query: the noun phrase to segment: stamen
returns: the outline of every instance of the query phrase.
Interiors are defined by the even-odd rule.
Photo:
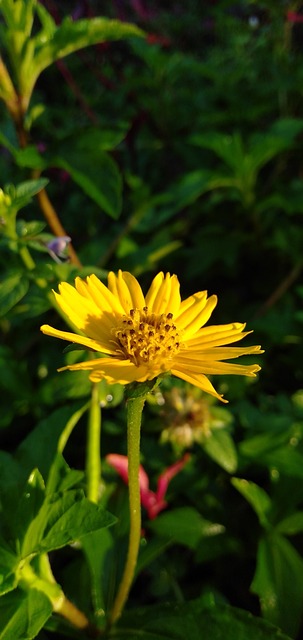
[[[173,313],[155,315],[154,313],[148,314],[148,307],[144,307],[142,310],[136,309],[131,309],[128,316],[123,317],[120,327],[113,329],[113,333],[116,339],[116,347],[119,354],[123,353],[125,359],[131,360],[136,366],[140,366],[140,364],[149,362],[158,366],[164,371],[169,370],[171,358],[177,353],[181,346],[180,339],[176,326],[172,323]]]

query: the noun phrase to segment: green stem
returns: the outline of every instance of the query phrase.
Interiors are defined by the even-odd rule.
[[[83,414],[89,409],[90,403],[88,402],[82,407],[74,413],[68,421],[59,439],[57,448],[58,452],[62,454],[65,447],[73,430],[78,423]]]
[[[90,407],[88,425],[87,450],[86,461],[87,487],[87,496],[89,500],[95,503],[98,503],[99,498],[101,471],[100,442],[101,430],[101,411],[99,397],[99,389],[98,384],[92,384],[92,390]]]
[[[146,396],[128,399],[127,406],[127,425],[128,447],[128,475],[129,497],[130,525],[129,541],[127,559],[122,578],[110,616],[110,624],[115,623],[120,616],[127,600],[134,576],[140,544],[141,532],[141,515],[140,492],[139,476],[140,454],[140,440],[141,418]]]
[[[95,626],[91,624],[86,615],[67,599],[61,588],[56,582],[52,575],[51,569],[47,565],[48,561],[45,555],[44,562],[44,568],[49,575],[47,579],[42,578],[36,574],[32,567],[27,562],[20,571],[19,580],[19,585],[22,589],[27,591],[31,589],[35,589],[45,594],[51,602],[54,611],[66,619],[77,629],[86,631],[88,636],[96,638],[101,634]]]

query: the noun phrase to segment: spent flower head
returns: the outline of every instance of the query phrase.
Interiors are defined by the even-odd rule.
[[[190,448],[196,443],[203,445],[216,429],[223,429],[229,426],[232,421],[232,414],[224,408],[214,405],[215,400],[208,395],[203,394],[199,388],[188,385],[184,387],[173,386],[171,390],[164,392],[163,397],[163,404],[158,411],[161,418],[161,423],[164,427],[161,433],[161,443],[170,442],[178,454],[185,449]]]
[[[245,324],[239,322],[204,327],[217,303],[216,295],[208,296],[206,291],[201,291],[181,301],[179,280],[176,275],[157,273],[145,297],[136,278],[131,274],[120,270],[117,275],[109,272],[107,288],[94,274],[85,279],[76,278],[75,287],[64,282],[59,285],[59,293],[54,292],[57,304],[83,335],[59,330],[47,325],[40,327],[44,334],[82,345],[101,354],[100,358],[69,365],[60,370],[90,370],[90,380],[96,383],[105,378],[109,383],[126,384],[151,380],[162,374],[170,373],[198,387],[204,391],[226,402],[213,386],[207,376],[219,374],[235,374],[254,377],[260,369],[259,365],[241,365],[222,361],[236,358],[243,355],[262,353],[260,346],[230,347],[231,343],[239,341],[251,332],[244,332]]]

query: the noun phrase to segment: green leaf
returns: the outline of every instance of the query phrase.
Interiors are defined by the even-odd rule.
[[[80,408],[82,404],[78,403],[76,405],[61,408],[56,410],[45,419],[37,423],[36,428],[32,430],[26,438],[22,442],[17,450],[17,457],[22,467],[28,475],[34,467],[38,467],[43,477],[47,480],[49,472],[57,453],[59,438],[74,411]]]
[[[259,519],[261,525],[266,528],[270,525],[268,517],[272,507],[272,503],[267,493],[260,487],[253,482],[238,478],[232,478],[231,482],[234,487],[240,492],[249,503],[252,507],[256,513]]]
[[[0,640],[30,640],[36,637],[40,630],[52,613],[52,606],[48,598],[42,592],[32,589],[25,593],[19,590],[5,596],[0,599]]]
[[[144,32],[135,25],[110,19],[103,17],[73,21],[67,16],[54,32],[52,29],[51,37],[39,45],[35,58],[35,63],[36,69],[40,72],[55,61],[69,55],[74,52],[86,47],[103,42],[123,39],[131,37],[144,37]]]
[[[157,535],[183,545],[190,548],[195,549],[202,537],[214,536],[224,532],[224,526],[220,524],[211,522],[205,519],[193,507],[182,507],[170,511],[160,515],[155,520],[150,522],[149,526]]]
[[[291,446],[286,446],[267,453],[260,457],[259,461],[267,466],[277,469],[280,473],[301,479],[303,479],[303,455],[298,451],[297,451]]]
[[[112,585],[114,565],[108,563],[108,556],[113,546],[113,541],[110,531],[106,529],[102,529],[83,536],[81,540],[81,545],[88,564],[91,578],[93,603],[95,612],[105,611],[113,603],[108,601],[112,596]]]
[[[237,452],[232,438],[226,430],[222,429],[213,429],[210,436],[205,441],[203,444],[203,448],[210,457],[229,473],[234,473],[237,468]]]
[[[72,21],[71,17],[66,17],[59,26],[54,29],[53,23],[47,18],[46,13],[40,11],[39,16],[43,24],[43,28],[35,37],[30,40],[30,44],[35,46],[34,56],[32,53],[28,57],[20,58],[20,71],[19,75],[23,94],[29,98],[36,81],[42,71],[54,62],[79,50],[89,46],[103,42],[128,38],[133,37],[143,37],[144,32],[134,25],[119,21],[101,17]]]
[[[36,468],[30,475],[24,490],[21,495],[19,501],[15,506],[14,516],[12,522],[12,532],[18,540],[18,547],[21,548],[26,547],[26,540],[28,536],[28,531],[31,530],[32,524],[40,510],[44,501],[45,495],[45,488],[43,479],[39,471]],[[21,551],[21,555],[27,555],[26,552]]]
[[[16,0],[12,2],[11,0],[2,0],[0,4],[2,12],[9,28],[13,30],[24,32],[25,37],[26,36],[30,35],[32,27],[34,7],[35,7],[37,0],[28,0],[25,2],[22,0]]]
[[[299,511],[293,513],[280,521],[276,527],[276,531],[282,534],[289,535],[295,535],[303,531],[303,511]]]
[[[259,596],[263,615],[269,620],[291,635],[296,637],[299,628],[303,610],[303,559],[289,542],[283,536],[273,533],[260,540],[257,557],[257,569],[250,589]]]
[[[40,510],[38,515],[31,523],[27,531],[22,547],[22,553],[23,557],[33,554],[49,551],[63,547],[79,539],[84,535],[111,525],[117,520],[114,517],[103,509],[103,508],[92,503],[84,497],[82,491],[68,491],[62,496],[55,496],[51,499],[45,501]]]
[[[12,553],[7,547],[5,543],[0,538],[0,594],[2,595],[8,592],[13,590],[17,585],[17,580],[16,573],[18,566],[18,560],[17,556]],[[2,597],[0,600],[0,604],[1,606]]]
[[[13,155],[16,163],[19,167],[23,167],[35,169],[45,169],[47,165],[46,161],[43,157],[38,151],[36,147],[32,145],[30,145],[24,149],[14,150]]]
[[[28,290],[29,286],[29,282],[27,278],[20,276],[19,271],[13,274],[8,276],[0,285],[0,317],[4,316],[24,297]]]
[[[55,164],[69,172],[73,179],[94,202],[111,217],[118,218],[121,211],[122,199],[121,201],[122,187],[122,179],[118,167],[112,158],[104,152],[96,148],[89,151],[82,151],[81,153],[71,148],[64,156],[60,156],[55,159]]]
[[[51,495],[57,492],[63,493],[76,485],[84,479],[84,472],[74,469],[70,469],[63,457],[61,453],[57,453],[55,458],[51,466],[46,488],[46,495],[52,496]]]
[[[109,637],[116,640],[224,640],[291,640],[271,624],[244,611],[229,606],[220,606],[206,607],[198,600],[181,604],[164,604],[134,610],[123,615],[116,628],[112,630]]]
[[[15,195],[16,193],[16,198],[14,201],[14,205],[20,201],[26,200],[27,203],[31,198],[39,192],[47,185],[49,181],[44,178],[38,178],[40,179],[26,181],[16,186]]]

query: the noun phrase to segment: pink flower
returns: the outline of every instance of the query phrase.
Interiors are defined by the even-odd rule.
[[[290,11],[288,11],[287,14],[287,20],[288,22],[297,23],[303,23],[303,15],[296,12]]]
[[[178,461],[162,472],[158,479],[156,492],[149,489],[149,479],[147,474],[142,465],[140,465],[139,472],[140,493],[141,503],[146,510],[149,519],[153,519],[157,516],[159,512],[166,508],[168,503],[164,500],[169,484],[173,477],[179,473],[188,461],[191,456],[187,453]],[[107,462],[115,469],[126,484],[128,483],[128,460],[127,456],[116,454],[110,454],[106,456]]]

